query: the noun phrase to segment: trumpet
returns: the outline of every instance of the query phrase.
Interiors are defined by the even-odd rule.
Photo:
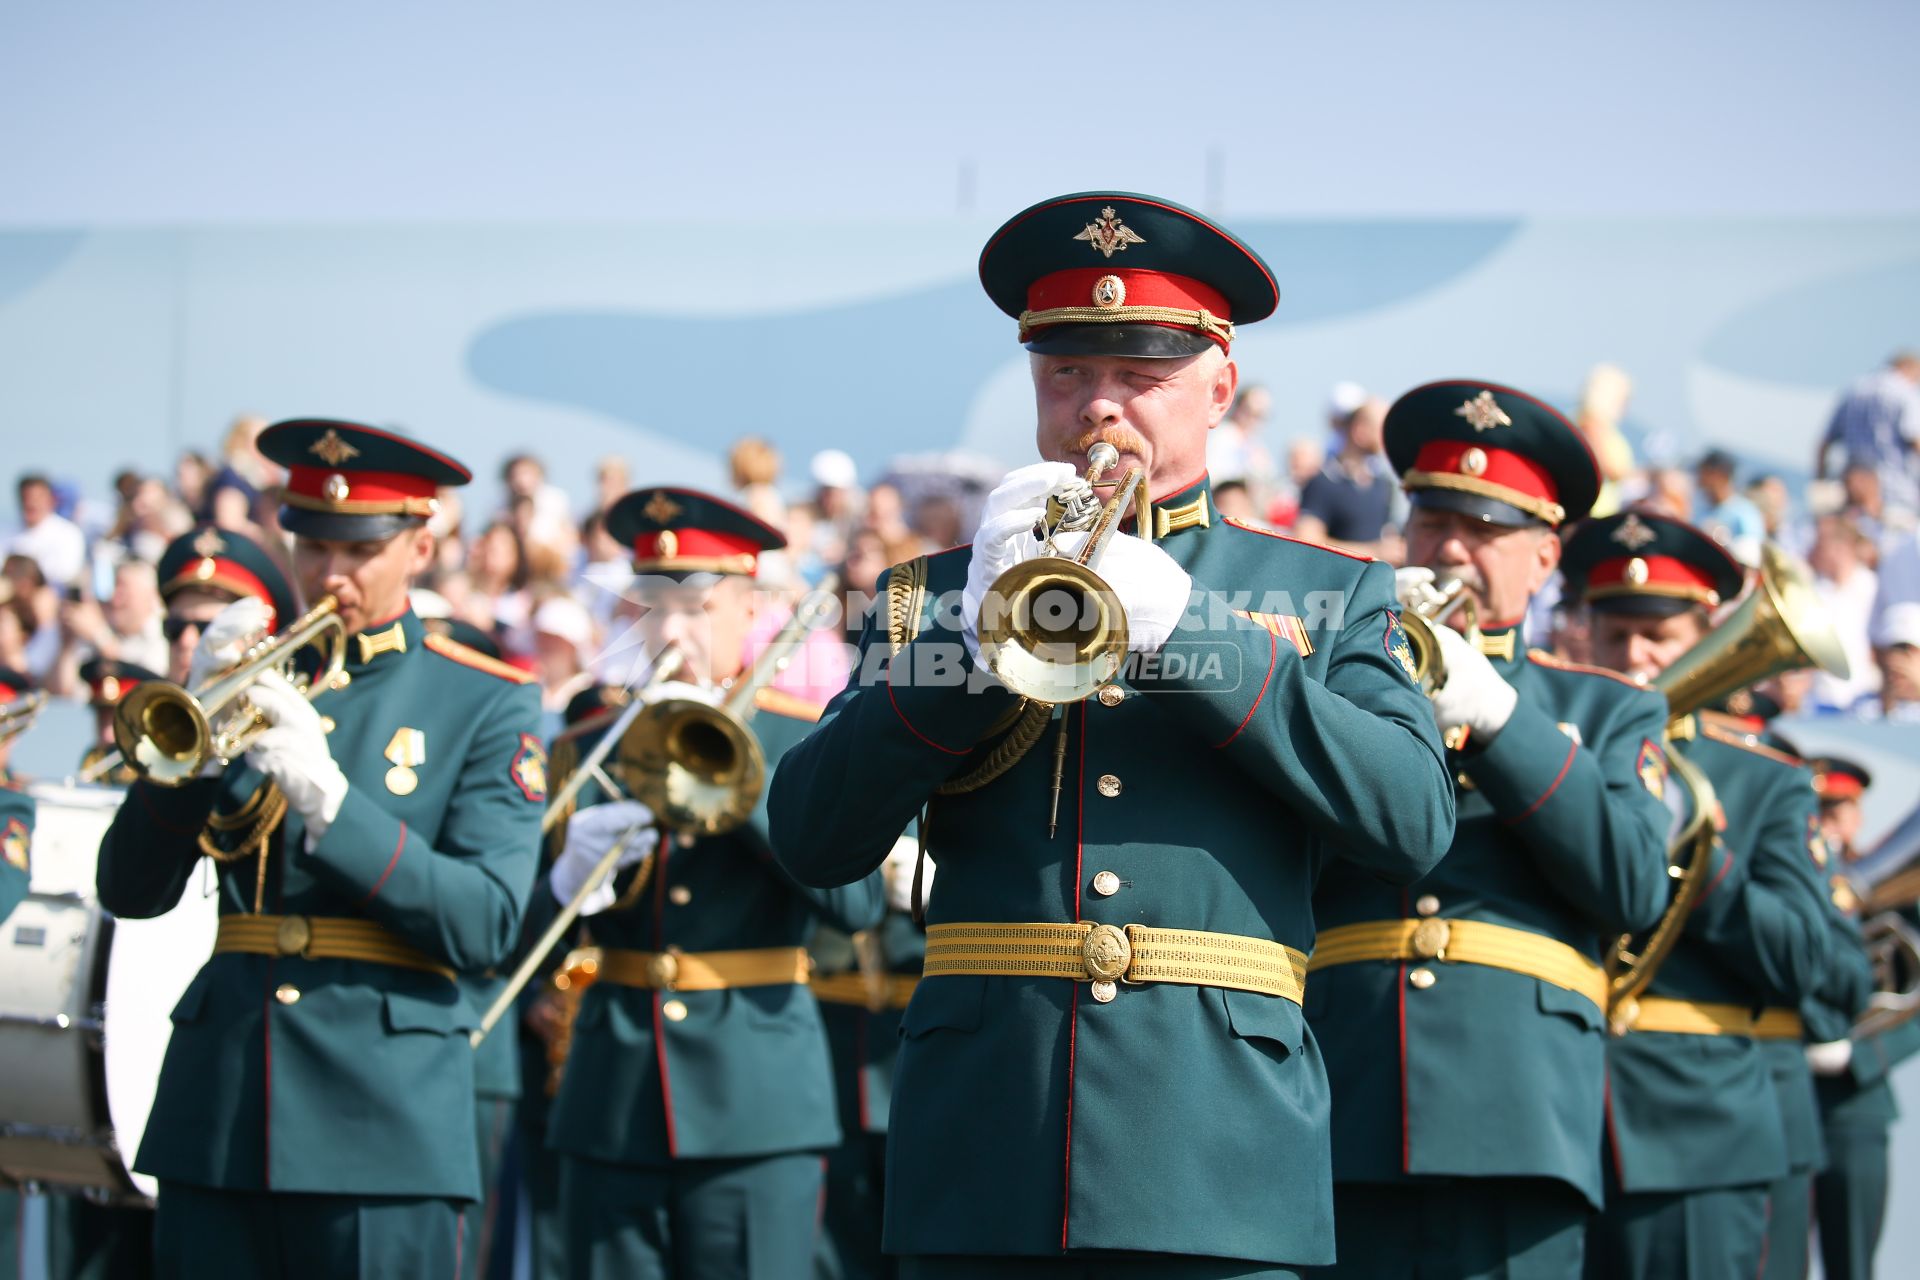
[[[46,693],[36,690],[25,694],[14,700],[0,705],[0,743],[5,743],[24,733],[32,727],[46,703]]]
[[[159,786],[178,787],[195,778],[210,760],[232,760],[245,753],[268,724],[247,699],[247,692],[270,671],[301,684],[293,668],[299,654],[311,646],[319,656],[319,671],[305,682],[304,692],[310,701],[336,684],[344,666],[346,634],[335,597],[327,595],[281,633],[256,643],[232,666],[193,691],[171,681],[142,681],[116,704],[112,726],[119,757],[108,756],[89,768],[85,777],[97,777],[124,760],[138,776]]]
[[[1441,581],[1428,598],[1410,605],[1402,614],[1401,623],[1414,658],[1414,679],[1430,699],[1445,686],[1447,675],[1445,661],[1436,632],[1456,613],[1463,613],[1465,620],[1465,633],[1471,641],[1478,633],[1477,606],[1464,581],[1456,577]]]
[[[1054,705],[1083,701],[1118,673],[1128,648],[1127,616],[1116,593],[1091,567],[1117,530],[1121,515],[1131,503],[1142,537],[1150,530],[1146,481],[1140,468],[1128,469],[1104,506],[1088,492],[1050,498],[1040,530],[1040,554],[1008,568],[995,580],[982,604],[977,627],[981,660],[1009,689],[1035,702]],[[1100,441],[1089,450],[1085,487],[1100,488],[1102,477],[1120,458],[1116,447]],[[1076,555],[1066,557],[1056,545],[1059,535],[1085,531],[1087,540]]]

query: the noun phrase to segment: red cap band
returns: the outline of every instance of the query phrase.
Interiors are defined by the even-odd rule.
[[[1815,776],[1815,789],[1821,799],[1830,801],[1857,798],[1863,794],[1864,786],[1858,778],[1850,774],[1837,771],[1829,771]]]
[[[1590,599],[1631,594],[1659,595],[1695,600],[1703,604],[1716,605],[1720,600],[1712,574],[1704,568],[1676,557],[1654,555],[1611,558],[1596,564],[1588,575],[1586,594]]]
[[[432,502],[438,486],[430,477],[400,472],[352,471],[295,466],[290,469],[284,497],[289,504],[311,509],[348,513],[381,514],[431,514],[427,504]]]
[[[757,569],[758,543],[745,536],[695,528],[684,528],[639,534],[635,539],[633,567],[637,570],[660,569],[693,572],[698,571],[753,574]]]

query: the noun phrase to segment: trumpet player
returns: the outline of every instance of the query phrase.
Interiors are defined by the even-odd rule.
[[[1456,777],[1458,825],[1450,853],[1430,875],[1402,891],[1337,865],[1323,877],[1314,904],[1321,921],[1306,1009],[1330,1065],[1340,1277],[1579,1276],[1587,1217],[1599,1206],[1607,978],[1600,960],[1617,935],[1653,926],[1666,902],[1664,699],[1613,673],[1563,662],[1526,647],[1521,619],[1559,562],[1558,528],[1585,515],[1599,490],[1600,472],[1582,439],[1561,414],[1535,397],[1495,383],[1461,380],[1431,383],[1401,395],[1386,415],[1386,449],[1411,499],[1403,598],[1427,614],[1437,580],[1459,580],[1475,603],[1476,635],[1434,627],[1445,674],[1430,703]]]
[[[889,1126],[884,1245],[907,1277],[1281,1277],[1333,1258],[1326,1071],[1300,1011],[1315,875],[1346,862],[1397,883],[1416,878],[1436,861],[1452,833],[1452,796],[1383,565],[1237,525],[1212,509],[1204,446],[1235,397],[1234,334],[1275,310],[1278,289],[1265,263],[1234,234],[1192,211],[1152,196],[1096,192],[1055,197],[1014,216],[991,237],[979,262],[988,297],[1018,322],[1036,392],[1038,462],[1012,472],[990,496],[976,542],[889,570],[860,645],[858,672],[805,742],[789,752],[772,785],[773,847],[790,873],[809,885],[856,883],[881,865],[916,812],[939,874],[925,905],[926,970],[904,1014]],[[1021,697],[990,672],[993,617],[1018,616],[1002,576],[1090,570],[1086,597],[1031,602],[1121,664],[1072,701]],[[1091,566],[1077,565],[1100,525],[1039,537],[1087,497],[1084,473],[1109,449],[1123,499],[1136,471],[1146,488]],[[1042,685],[1082,670],[1079,643],[1044,640],[1029,627],[1028,673]]]
[[[233,762],[167,787],[150,777],[135,784],[102,844],[97,886],[103,905],[120,916],[157,916],[182,896],[203,853],[215,861],[222,914],[213,953],[172,1012],[173,1031],[136,1166],[160,1179],[154,1247],[160,1276],[455,1275],[464,1209],[481,1197],[470,1032],[479,1017],[458,979],[497,964],[511,948],[532,885],[546,782],[536,692],[521,673],[425,630],[407,602],[408,581],[432,562],[437,489],[469,480],[467,469],[434,448],[343,420],[277,423],[259,436],[260,451],[289,470],[279,522],[294,536],[294,574],[306,598],[333,597],[343,664],[306,695],[275,669],[254,678],[244,698],[265,726]],[[218,667],[263,630],[265,606],[248,596],[209,622],[196,661]]]
[[[1809,775],[1799,762],[1757,742],[1731,715],[1703,710],[1671,727],[1671,748],[1704,771],[1718,799],[1720,834],[1702,895],[1645,994],[1616,1008],[1608,1058],[1608,1201],[1589,1236],[1589,1274],[1596,1277],[1753,1277],[1779,1263],[1805,1268],[1808,1174],[1819,1154],[1812,1093],[1802,1056],[1799,1006],[1823,978],[1830,949],[1817,861],[1824,858]],[[1660,514],[1630,513],[1589,522],[1570,538],[1563,561],[1569,596],[1585,600],[1595,661],[1636,680],[1650,681],[1709,636],[1715,611],[1741,595],[1747,572],[1708,534]]]
[[[850,933],[876,925],[884,907],[877,873],[836,889],[805,888],[775,863],[758,782],[724,797],[726,819],[676,833],[638,800],[609,798],[590,783],[571,814],[550,881],[555,898],[568,902],[586,889],[591,938],[602,950],[596,979],[581,1001],[551,1122],[548,1144],[561,1153],[561,1210],[569,1274],[582,1280],[615,1275],[683,1279],[804,1280],[810,1273],[821,1196],[823,1156],[840,1141],[826,1035],[809,982],[804,943],[818,920]],[[646,655],[678,655],[682,685],[653,688],[647,696],[714,700],[732,691],[753,691],[751,709],[726,700],[723,713],[773,763],[813,725],[820,708],[762,683],[765,669],[746,663],[759,556],[786,544],[779,532],[728,502],[684,489],[658,488],[629,493],[608,510],[607,530],[632,552],[639,614],[634,633]],[[626,842],[610,882],[596,890],[585,880],[619,840]],[[638,788],[644,753],[623,775]]]

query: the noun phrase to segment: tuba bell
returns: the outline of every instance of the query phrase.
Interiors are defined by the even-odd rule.
[[[1650,682],[1668,698],[1671,726],[1725,696],[1786,671],[1815,667],[1845,679],[1849,669],[1844,651],[1804,568],[1770,543],[1764,549],[1751,589],[1707,635]],[[1669,875],[1678,883],[1662,918],[1644,941],[1622,936],[1612,948],[1607,965],[1610,976],[1610,1013],[1617,1030],[1631,1024],[1634,1004],[1676,944],[1693,907],[1704,890],[1717,838],[1718,799],[1704,772],[1677,751],[1668,757],[1670,777],[1678,783],[1686,804],[1669,843]]]
[[[299,684],[293,666],[300,652],[311,647],[318,655],[320,670],[305,682],[304,693],[310,700],[335,685],[344,667],[346,634],[335,598],[329,594],[282,632],[254,644],[237,663],[192,691],[172,681],[146,681],[135,686],[115,705],[113,731],[120,758],[140,777],[160,786],[177,787],[195,778],[210,760],[231,760],[245,753],[267,725],[246,698],[249,689],[272,670]],[[110,758],[92,765],[87,776],[96,776],[119,762]]]
[[[1135,508],[1137,530],[1149,531],[1146,482],[1140,468],[1125,472],[1105,505],[1087,491],[1051,497],[1040,528],[1040,553],[1007,569],[995,580],[982,603],[977,626],[982,663],[1011,690],[1039,704],[1058,705],[1084,700],[1117,675],[1129,648],[1127,619],[1117,594],[1092,568],[1129,504]],[[1102,475],[1120,459],[1118,449],[1104,441],[1093,444],[1083,485],[1089,490],[1102,486]],[[1056,545],[1060,534],[1085,532],[1085,544],[1070,557]]]

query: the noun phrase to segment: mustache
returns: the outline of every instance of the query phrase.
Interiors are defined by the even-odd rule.
[[[1070,450],[1083,456],[1097,443],[1104,441],[1122,453],[1144,458],[1149,446],[1138,433],[1125,426],[1114,426],[1090,430],[1070,441]]]

